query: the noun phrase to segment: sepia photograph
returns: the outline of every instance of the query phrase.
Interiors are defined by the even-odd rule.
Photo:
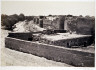
[[[1,49],[1,66],[22,66],[41,67],[95,67],[95,0],[85,1],[80,0],[70,1],[10,1],[2,0],[1,3]]]

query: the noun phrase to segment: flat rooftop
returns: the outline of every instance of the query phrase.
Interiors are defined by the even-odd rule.
[[[43,35],[41,38],[53,41],[61,40],[72,39],[77,38],[90,37],[92,35],[82,35],[76,34],[64,33],[58,33],[55,35]]]

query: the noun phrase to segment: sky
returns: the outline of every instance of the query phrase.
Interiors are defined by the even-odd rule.
[[[50,15],[48,14],[55,15],[66,15],[70,14],[76,16],[82,15],[84,16],[88,15],[93,16],[95,16],[95,3],[93,0],[92,2],[90,1],[91,2],[85,1],[86,2],[78,1],[1,1],[1,14],[5,14],[9,15],[16,14],[20,15],[18,14],[22,13],[27,16],[36,15],[34,16],[43,15]]]

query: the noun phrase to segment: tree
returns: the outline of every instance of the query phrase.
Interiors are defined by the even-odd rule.
[[[81,15],[79,15],[79,17],[84,17]]]
[[[19,16],[19,21],[21,21],[25,20],[25,18],[24,14],[21,13]]]
[[[2,14],[1,17],[1,25],[4,26],[3,21],[4,23],[4,20],[9,16],[5,14]]]
[[[90,18],[90,16],[88,15],[86,15],[85,18]]]

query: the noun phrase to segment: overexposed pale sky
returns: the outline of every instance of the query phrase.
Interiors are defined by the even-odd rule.
[[[56,1],[58,2],[54,1],[1,1],[1,14],[8,14],[6,15],[18,14],[23,13],[25,15],[37,15],[35,16],[42,15],[50,15],[48,14],[57,15],[67,15],[69,14],[79,16],[77,15],[81,15],[86,16],[86,15],[95,16],[95,2],[90,2],[92,1],[88,2],[87,1],[85,2],[80,2],[80,1],[78,2],[74,1],[76,2],[67,1],[69,2],[63,1]]]

